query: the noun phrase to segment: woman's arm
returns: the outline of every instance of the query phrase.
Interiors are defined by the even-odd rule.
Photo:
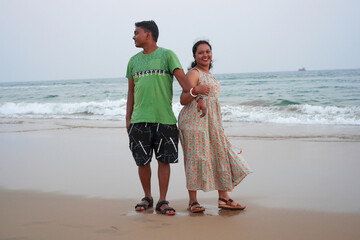
[[[188,79],[191,85],[191,88],[195,87],[197,85],[199,78],[199,72],[196,70],[190,70],[186,75],[187,79]],[[194,98],[194,97],[190,95],[190,91],[185,92],[183,91],[180,97],[180,102],[182,105],[186,105],[191,103]],[[194,90],[192,90],[192,91],[194,95]]]
[[[201,112],[200,118],[204,117],[205,116],[207,111],[206,102],[205,103],[204,99],[200,98],[201,99],[197,100],[197,111],[200,112]]]
[[[180,102],[182,105],[186,105],[191,103],[194,99],[195,97],[191,95],[191,93],[194,95],[203,94],[201,95],[207,96],[209,93],[209,87],[206,85],[198,85],[199,78],[199,74],[200,75],[198,71],[193,69],[194,70],[190,70],[186,75],[186,76],[189,80],[191,84],[192,91],[186,92],[183,91],[180,97]]]

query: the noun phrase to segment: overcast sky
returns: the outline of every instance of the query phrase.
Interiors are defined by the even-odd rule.
[[[0,82],[74,79],[95,78],[124,77],[129,58],[140,50],[135,47],[132,39],[135,22],[145,20],[155,20],[160,30],[158,45],[173,50],[178,56],[184,68],[188,67],[192,59],[191,49],[194,42],[200,39],[209,39],[213,47],[214,73],[266,72],[271,71],[291,71],[303,67],[309,70],[360,68],[360,0],[183,0],[179,1],[163,0],[6,0],[0,0]]]

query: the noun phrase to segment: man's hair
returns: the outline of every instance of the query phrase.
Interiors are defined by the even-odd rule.
[[[140,27],[144,29],[145,32],[150,32],[152,36],[154,41],[157,42],[158,36],[159,36],[159,32],[158,28],[156,24],[153,20],[148,21],[136,22],[135,25],[136,27]]]

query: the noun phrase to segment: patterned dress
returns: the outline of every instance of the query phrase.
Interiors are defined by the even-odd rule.
[[[197,190],[210,191],[215,190],[230,191],[242,181],[251,171],[248,165],[236,152],[225,135],[222,123],[221,110],[218,98],[220,91],[220,85],[213,75],[198,70],[200,74],[199,83],[210,87],[209,95],[204,98],[207,108],[207,113],[205,117],[200,118],[197,108],[197,104],[195,100],[183,107],[179,114],[178,123],[180,138],[184,153],[184,160],[187,184],[188,190]]]

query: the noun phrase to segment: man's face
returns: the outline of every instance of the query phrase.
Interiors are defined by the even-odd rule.
[[[143,28],[137,26],[134,32],[133,40],[134,40],[136,48],[137,47],[142,47],[146,42],[148,38],[150,33],[149,32],[145,32]]]

